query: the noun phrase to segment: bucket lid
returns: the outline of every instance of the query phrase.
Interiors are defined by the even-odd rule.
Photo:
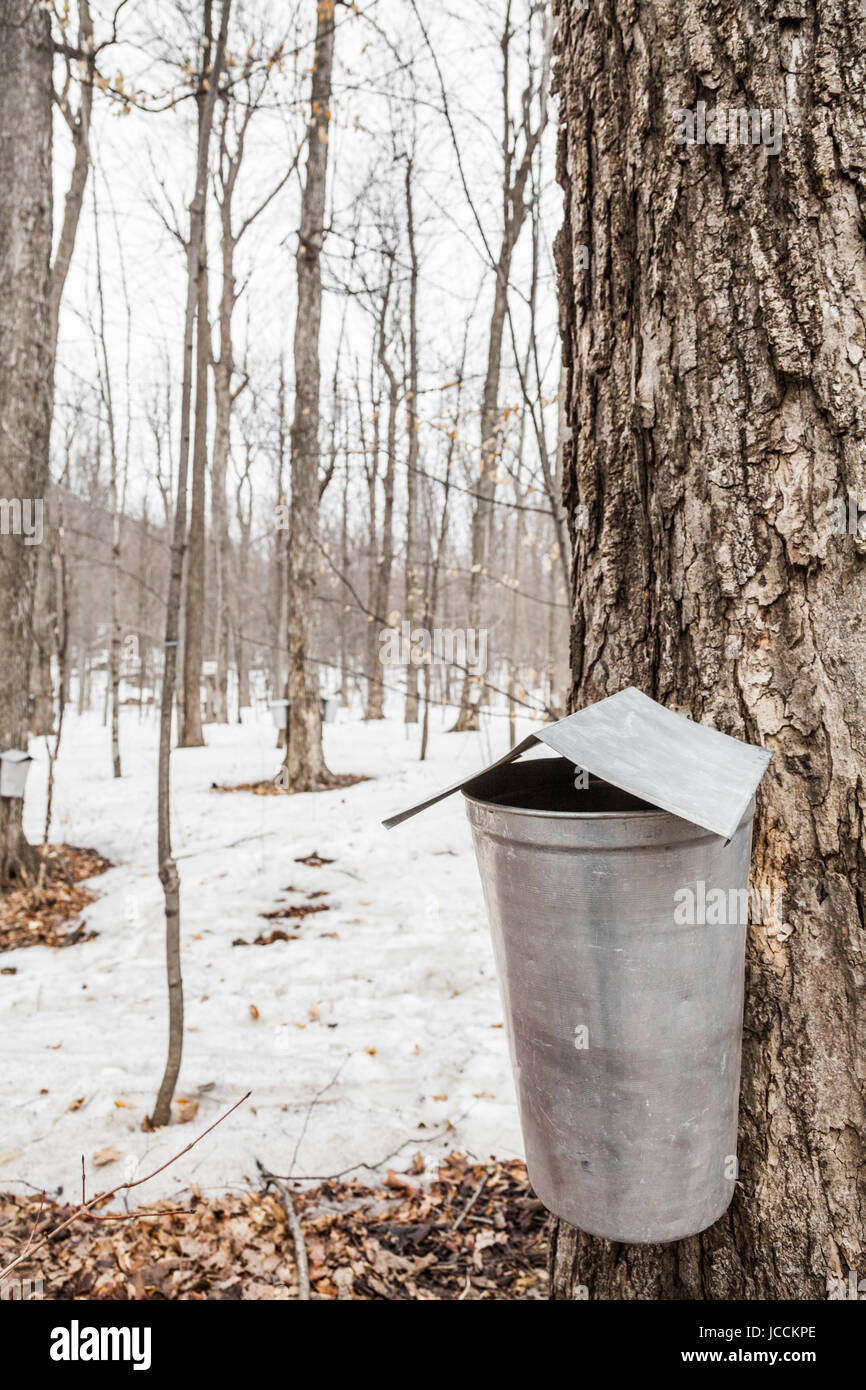
[[[466,786],[477,777],[511,761],[540,741],[575,765],[661,809],[731,840],[773,755],[771,750],[744,742],[671,711],[633,687],[628,688],[538,730],[487,767],[382,822],[389,829]]]
[[[31,756],[26,751],[18,749],[10,749],[0,753],[0,760],[7,761],[14,763],[28,762],[33,760]]]

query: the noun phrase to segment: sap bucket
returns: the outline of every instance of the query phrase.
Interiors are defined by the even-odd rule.
[[[491,767],[439,795],[464,794],[490,922],[531,1183],[547,1209],[588,1233],[627,1244],[675,1241],[705,1230],[725,1212],[734,1192],[749,868],[755,790],[773,754],[687,720],[630,688],[540,730]],[[539,741],[560,756],[513,761]],[[438,795],[385,823],[391,826],[440,799]]]

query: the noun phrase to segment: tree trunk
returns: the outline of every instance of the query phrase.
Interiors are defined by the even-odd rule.
[[[28,747],[28,679],[36,553],[32,522],[43,505],[48,484],[53,360],[50,303],[50,264],[52,225],[52,55],[49,13],[25,0],[0,0],[0,267],[0,486],[3,496],[0,537],[0,750]],[[22,798],[0,798],[0,885],[33,870],[37,858],[21,834]],[[29,536],[21,522],[26,511],[32,521]]]
[[[727,733],[776,750],[761,790],[753,859],[754,886],[782,892],[785,926],[777,933],[756,922],[749,929],[737,1189],[730,1211],[708,1231],[675,1245],[618,1247],[554,1222],[551,1257],[552,1297],[572,1300],[583,1284],[591,1299],[820,1299],[852,1270],[864,1274],[863,1075],[866,1058],[863,991],[866,656],[861,630],[866,602],[866,537],[837,533],[833,499],[866,499],[864,350],[866,135],[862,82],[850,57],[863,43],[841,10],[815,14],[794,3],[763,11],[693,0],[672,10],[629,6],[619,0],[602,10],[558,0],[561,112],[558,172],[565,191],[565,221],[557,246],[566,394],[565,489],[576,552],[572,640],[573,708],[630,685]],[[787,119],[780,152],[751,144],[677,143],[675,135],[701,100],[711,108],[784,108]]]
[[[380,445],[380,416],[381,394],[375,388],[375,346],[370,361],[370,404],[372,419],[372,439],[368,457],[365,423],[365,412],[361,397],[360,382],[356,381],[356,395],[358,411],[358,426],[368,492],[369,543],[367,561],[367,630],[365,636],[365,658],[366,692],[364,719],[381,718],[383,713],[381,706],[377,713],[376,692],[382,693],[382,668],[378,660],[377,639],[379,629],[373,617],[377,610],[378,554],[377,519],[378,515],[377,498]],[[378,341],[378,326],[375,335]]]
[[[250,477],[253,450],[248,446],[245,470],[238,485],[236,496],[236,510],[239,528],[239,538],[234,620],[234,641],[237,677],[237,722],[242,723],[242,708],[250,706],[249,659],[244,634],[247,618],[248,600],[247,596],[249,557],[250,557],[253,514],[253,498]]]
[[[504,241],[497,272],[488,343],[488,358],[482,398],[481,419],[481,463],[476,488],[477,495],[473,515],[471,537],[471,562],[468,627],[477,632],[482,621],[481,588],[486,571],[494,487],[493,479],[500,446],[500,422],[498,400],[502,353],[502,341],[507,304],[507,283],[510,272],[512,245],[508,236]],[[478,706],[482,694],[468,669],[464,675],[460,709],[453,731],[467,732],[478,729]]]
[[[272,694],[274,698],[287,697],[287,659],[286,642],[288,627],[288,595],[287,591],[289,530],[288,523],[288,506],[285,494],[285,463],[287,428],[285,404],[285,372],[283,359],[281,357],[278,391],[277,465],[278,469],[277,492],[277,508],[278,524],[275,537],[276,564],[275,569],[277,588],[274,609],[277,619],[276,642],[273,647]]]
[[[111,372],[106,331],[105,299],[103,282],[98,213],[94,191],[94,230],[97,294],[99,317],[98,354],[97,358],[101,397],[108,434],[110,463],[109,488],[112,533],[110,581],[110,628],[108,665],[106,677],[105,709],[106,718],[110,720],[110,739],[113,776],[120,779],[121,769],[119,738],[119,706],[121,639],[118,604],[119,574],[121,552],[120,535],[120,499],[118,485],[118,455]]]
[[[202,669],[206,591],[205,567],[206,562],[205,515],[206,497],[209,337],[207,267],[203,240],[196,313],[196,379],[192,477],[188,547],[187,551],[184,638],[183,693],[179,747],[202,747],[205,743],[202,724]]]
[[[88,0],[78,0],[78,48],[84,55],[79,71],[80,89],[79,109],[74,113],[66,97],[58,103],[71,135],[74,153],[73,166],[65,198],[63,216],[51,276],[49,305],[52,352],[56,352],[61,301],[70,265],[80,219],[90,164],[89,138],[93,98],[96,57],[92,19]]]
[[[388,382],[388,415],[386,435],[386,467],[384,479],[384,499],[381,547],[378,554],[374,590],[375,596],[373,608],[377,621],[388,617],[393,557],[393,515],[396,469],[396,427],[398,404],[398,385],[397,378],[387,359],[385,340],[385,325],[393,265],[389,272],[388,287],[382,309],[379,345],[379,362]],[[376,642],[376,669],[369,684],[366,720],[383,720],[388,668],[379,663],[380,648],[377,635],[384,630],[379,621],[372,639]]]
[[[233,360],[232,316],[237,295],[234,271],[235,238],[232,229],[232,198],[239,161],[236,165],[229,164],[229,174],[223,178],[222,196],[217,198],[221,222],[221,290],[219,307],[220,351],[218,359],[213,357],[215,417],[213,456],[211,482],[213,547],[215,582],[216,716],[219,723],[228,723],[229,609],[228,583],[229,541],[226,483],[231,434]],[[227,110],[224,115],[221,137],[221,170],[225,161],[224,147]]]
[[[202,721],[202,671],[206,585],[205,575],[206,563],[205,515],[206,497],[208,390],[208,372],[211,360],[206,227],[206,207],[202,219],[202,240],[199,254],[196,317],[196,373],[192,479],[188,544],[186,558],[186,580],[182,695],[179,743],[181,747],[204,747]],[[210,63],[212,39],[211,3],[206,3],[204,10],[203,72],[207,72]],[[205,89],[203,84],[197,95],[199,131],[204,115]]]
[[[419,562],[418,511],[419,426],[418,407],[419,372],[418,355],[418,319],[417,308],[419,267],[416,246],[412,187],[414,171],[412,158],[407,157],[405,179],[406,220],[410,267],[409,282],[409,377],[406,404],[406,420],[408,436],[407,469],[407,505],[405,551],[405,616],[410,625],[410,632],[414,630],[423,600],[421,570]],[[416,723],[418,719],[418,667],[410,661],[406,669],[405,723]]]
[[[345,452],[340,535],[340,573],[347,576],[350,566],[348,517],[349,511],[350,465],[351,457],[347,430],[345,445]],[[338,625],[339,648],[338,653],[339,683],[338,695],[341,708],[347,708],[349,704],[349,693],[350,677],[348,671],[349,660],[348,656],[347,605],[341,604]]]
[[[140,719],[143,711],[144,691],[147,675],[147,655],[149,640],[146,636],[146,594],[144,583],[140,582],[138,586],[137,601],[137,621],[136,626],[138,670],[138,714]],[[143,580],[148,573],[150,561],[150,530],[147,498],[145,498],[142,508],[142,518],[139,533],[139,549],[138,558],[139,574]]]
[[[52,646],[53,606],[51,558],[46,548],[40,545],[36,550],[37,559],[31,624],[32,636],[29,682],[29,732],[36,736],[46,736],[53,732],[55,720],[55,705],[51,661]],[[48,522],[48,513],[44,512],[44,522]]]
[[[297,313],[294,341],[295,405],[291,436],[291,519],[288,561],[288,651],[291,716],[285,763],[290,791],[307,791],[333,781],[323,756],[318,674],[311,661],[316,631],[315,592],[321,557],[319,542],[319,405],[320,383],[319,336],[322,304],[321,255],[323,245],[332,66],[334,46],[334,0],[318,0],[305,185],[303,191],[297,257]]]
[[[232,364],[230,342],[231,308],[226,312],[227,297],[234,297],[233,276],[230,289],[228,278],[231,274],[231,249],[227,246],[224,232],[222,245],[223,279],[220,308],[220,357],[214,361],[215,422],[212,473],[211,477],[213,549],[215,581],[215,646],[217,667],[216,682],[216,718],[219,723],[228,723],[228,646],[229,624],[228,580],[229,538],[226,493],[227,463],[230,449]]]
[[[193,341],[213,105],[223,65],[231,0],[223,0],[219,37],[198,133],[195,190],[190,206],[189,235],[187,246],[187,293],[185,309],[177,495],[172,533],[169,584],[166,608],[163,673],[159,732],[157,809],[158,870],[165,900],[167,981],[169,1006],[169,1038],[166,1064],[151,1119],[154,1128],[167,1125],[182,1056],[184,1010],[180,944],[180,880],[171,845],[170,770],[172,716],[177,668],[178,638],[184,551],[186,544],[186,521],[193,363]]]
[[[494,267],[495,285],[488,340],[488,354],[481,403],[480,463],[471,533],[472,556],[469,599],[469,627],[477,632],[482,622],[482,584],[486,575],[492,525],[494,478],[501,449],[501,422],[499,395],[504,330],[508,311],[508,291],[513,257],[529,206],[525,196],[534,153],[546,125],[546,55],[539,84],[542,95],[537,124],[532,126],[532,103],[533,73],[531,69],[523,96],[523,150],[520,154],[510,111],[509,85],[510,49],[514,33],[508,0],[500,49],[503,56],[503,190],[503,228],[498,258]],[[478,730],[478,709],[483,693],[483,687],[468,669],[464,674],[460,709],[453,732]]]

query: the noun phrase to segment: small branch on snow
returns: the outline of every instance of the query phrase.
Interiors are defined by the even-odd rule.
[[[82,1202],[66,1219],[43,1235],[34,1245],[34,1240],[44,1200],[44,1192],[40,1204],[40,1208],[25,1246],[21,1253],[0,1271],[0,1281],[25,1260],[28,1255],[41,1248],[80,1218],[94,1221],[133,1220],[147,1217],[154,1218],[166,1215],[187,1214],[187,1209],[169,1213],[155,1211],[113,1216],[109,1214],[97,1216],[93,1209],[119,1192],[129,1190],[149,1181],[174,1163],[193,1148],[249,1098],[251,1091],[247,1093],[186,1146],[154,1170],[141,1178],[120,1184],[85,1201],[85,1187],[84,1158],[82,1154]]]

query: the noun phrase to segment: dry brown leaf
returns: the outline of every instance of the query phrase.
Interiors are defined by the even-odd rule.
[[[98,1167],[105,1166],[119,1160],[123,1157],[122,1153],[114,1146],[106,1146],[93,1154],[92,1159],[93,1164]]]

